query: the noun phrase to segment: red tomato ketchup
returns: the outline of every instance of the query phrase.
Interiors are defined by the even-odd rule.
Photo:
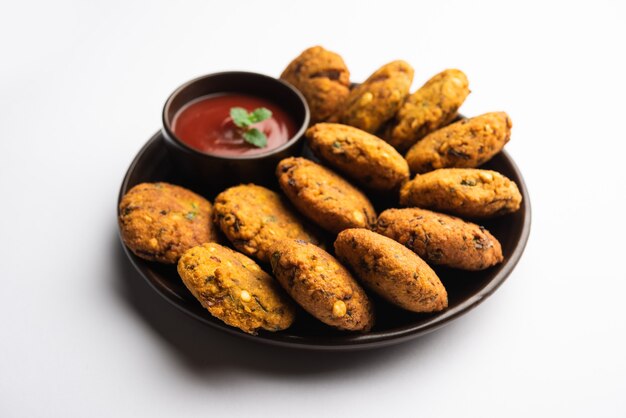
[[[211,154],[230,156],[253,155],[267,152],[284,144],[295,134],[296,130],[295,124],[285,111],[270,101],[258,97],[233,93],[227,93],[201,97],[187,104],[176,113],[172,122],[172,129],[175,135],[186,144],[199,151]],[[230,116],[230,109],[234,107],[241,107],[250,112],[257,108],[264,107],[272,112],[272,117],[251,126],[265,133],[267,140],[267,147],[260,148],[245,141],[242,136],[243,131],[234,124]]]

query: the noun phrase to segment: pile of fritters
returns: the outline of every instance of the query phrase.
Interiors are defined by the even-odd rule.
[[[177,264],[178,272],[186,287],[213,316],[252,335],[260,330],[277,331],[288,328],[296,318],[296,304],[323,323],[341,330],[367,332],[375,325],[375,311],[369,292],[407,311],[423,313],[445,310],[448,304],[446,289],[433,268],[439,266],[474,271],[490,268],[504,260],[500,243],[488,230],[472,222],[518,211],[522,197],[515,183],[498,172],[477,168],[499,153],[510,138],[512,122],[505,112],[488,113],[469,119],[460,119],[457,112],[470,91],[466,74],[456,69],[446,70],[429,79],[421,88],[410,94],[414,71],[405,61],[394,61],[379,68],[363,83],[351,88],[347,66],[339,55],[318,46],[306,50],[287,66],[280,78],[300,89],[309,104],[314,124],[306,132],[308,146],[321,163],[300,157],[285,158],[277,165],[276,172],[280,193],[254,184],[241,184],[221,192],[212,204],[203,197],[182,187],[163,183],[146,183],[135,186],[123,197],[119,209],[119,223],[123,241],[138,256],[151,261]],[[377,214],[368,196],[381,195],[398,206]],[[228,242],[219,242],[218,227]],[[324,238],[331,237],[335,245],[325,245]]]

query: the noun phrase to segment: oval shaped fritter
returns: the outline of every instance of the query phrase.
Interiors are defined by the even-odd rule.
[[[305,240],[314,244],[319,244],[319,240],[309,231],[305,228],[296,215],[283,201],[279,194],[266,188],[252,184],[232,187],[219,194],[216,198],[214,204],[214,220],[228,239],[232,242],[236,249],[263,262],[269,262],[269,248],[275,241],[289,238]]]
[[[273,331],[286,329],[293,323],[295,316],[295,307],[277,283],[252,260],[244,255],[215,243],[208,243],[193,248],[184,253],[178,263],[178,272],[185,285],[193,295],[213,316],[232,326],[255,335],[258,329]]]
[[[389,209],[381,213],[378,219],[376,231],[404,245],[413,251],[429,263],[467,270],[476,271],[485,269],[503,261],[501,245],[495,237],[483,227],[463,220],[459,218],[423,209],[413,208]]]
[[[372,328],[374,321],[372,305],[365,293],[347,269],[340,264],[335,258],[320,248],[300,240],[284,240],[275,243],[272,247],[271,265],[276,278],[291,297],[309,313],[324,323],[342,330],[357,331],[368,331]]]
[[[430,134],[414,145],[405,156],[412,172],[417,173],[422,173],[441,168],[472,168],[480,166],[502,150],[504,146],[510,139],[512,123],[506,112],[493,112],[469,119],[465,119],[445,127]]]
[[[407,62],[399,60],[388,63],[377,70],[363,83],[353,88],[337,115],[329,120],[356,127],[370,133],[375,133],[382,125],[393,117],[407,96],[413,79],[414,70]]]
[[[209,201],[197,194],[180,186],[161,182],[157,183],[144,183],[136,185],[120,201],[118,221],[122,238],[127,247],[137,256],[147,260],[170,264],[176,263],[182,254],[190,248],[203,243],[216,240],[216,236],[211,219],[212,206]]]
[[[340,233],[335,242],[335,252],[339,260],[349,266],[366,286],[390,302],[405,309],[415,312],[434,312],[444,310],[447,306],[447,292],[434,271],[416,254],[394,240],[365,229],[347,229]]]
[[[311,121],[314,123],[325,120],[335,113],[348,96],[350,90],[349,71],[340,55],[324,49],[320,46],[315,46],[305,50],[289,64],[280,77],[300,90],[306,99],[311,111]]]
[[[467,77],[462,71],[455,69],[448,69],[436,75],[429,80],[418,90],[409,96],[397,112],[394,122],[387,131],[385,139],[399,151],[403,153],[423,137],[449,123],[456,117],[458,109],[462,104],[470,92]]]
[[[373,228],[376,220],[376,213],[368,198],[360,191],[345,180],[330,170],[304,158],[292,157],[282,160],[277,166],[276,173],[281,188],[296,208],[315,223],[332,233],[337,233],[346,228],[355,227]]]
[[[447,168],[435,170],[424,174],[418,175],[402,187],[400,193],[400,204],[404,206],[412,206],[437,210],[461,216],[475,218],[487,218],[517,211],[520,206],[522,197],[515,183],[501,174],[492,170]]]
[[[392,147],[380,138],[361,130],[347,125],[328,123],[319,123],[308,129],[306,133],[308,144],[315,155],[329,165],[368,188],[380,191],[384,191],[398,189],[409,177],[409,169],[406,160]]]

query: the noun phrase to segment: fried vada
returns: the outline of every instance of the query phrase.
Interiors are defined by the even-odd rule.
[[[123,197],[120,203],[118,220],[122,239],[128,248],[137,256],[147,260],[170,264],[176,263],[182,254],[190,248],[206,242],[215,241],[217,236],[211,220],[212,207],[210,202],[201,196],[182,187],[162,182],[155,183],[142,183],[135,186]]]
[[[271,265],[276,278],[291,297],[308,312],[316,318],[326,324],[342,330],[366,332],[370,330],[374,323],[374,315],[371,303],[364,291],[346,268],[341,265],[337,260],[321,248],[300,240],[282,240],[272,245]]]
[[[392,147],[380,138],[361,130],[347,125],[328,123],[319,123],[308,129],[306,133],[309,146],[316,156],[330,166],[369,189],[381,191],[397,190],[409,177],[409,169],[406,160]]]
[[[249,334],[256,334],[259,329],[271,331],[285,330],[293,323],[295,316],[295,306],[271,276],[263,271],[254,261],[242,254],[215,243],[207,243],[190,249],[183,254],[178,263],[178,272],[185,285],[197,300],[214,316],[229,325],[240,329]]]
[[[280,187],[289,199],[298,210],[318,225],[332,233],[337,233],[344,229],[352,227],[359,227],[372,228],[376,220],[376,213],[371,203],[363,193],[341,177],[330,170],[305,158],[295,157],[290,157],[283,160],[277,165],[276,172]]]

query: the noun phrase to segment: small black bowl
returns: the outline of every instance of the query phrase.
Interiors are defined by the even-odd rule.
[[[280,160],[300,153],[304,134],[310,120],[310,112],[305,99],[299,91],[283,81],[259,73],[233,71],[206,75],[187,82],[174,91],[167,100],[164,106],[162,116],[162,134],[173,165],[190,183],[208,193],[214,193],[234,185],[250,182],[270,186],[275,183],[274,169]],[[198,98],[216,93],[240,93],[270,100],[290,115],[298,129],[294,136],[281,146],[260,154],[237,156],[223,156],[201,152],[187,145],[176,136],[172,129],[173,118],[182,107]]]

